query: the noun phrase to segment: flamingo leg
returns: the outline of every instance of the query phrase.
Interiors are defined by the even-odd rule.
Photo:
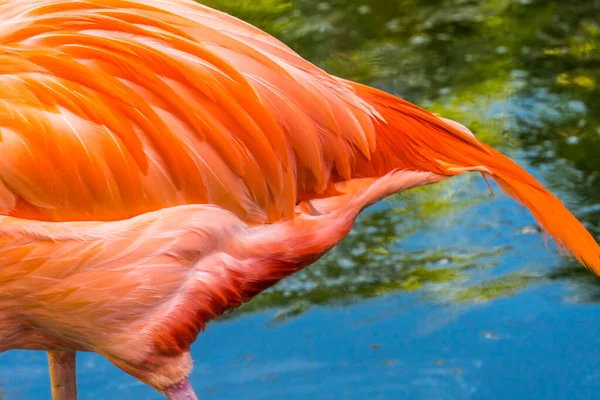
[[[169,400],[198,400],[196,395],[194,391],[189,382],[188,378],[186,378],[178,384],[173,385],[166,390],[165,394]]]
[[[48,355],[51,383],[52,400],[77,400],[76,373],[76,353],[71,351],[48,351]]]

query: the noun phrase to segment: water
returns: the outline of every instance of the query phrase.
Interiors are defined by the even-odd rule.
[[[496,198],[491,198],[481,177],[471,176],[400,195],[376,206],[363,215],[351,235],[336,249],[316,265],[283,282],[220,322],[211,324],[192,349],[196,364],[191,380],[201,399],[516,399],[592,399],[600,389],[600,337],[595,329],[600,315],[600,281],[574,263],[557,255],[553,246],[546,247],[531,215],[496,189]],[[206,3],[232,13],[278,36],[307,58],[334,74],[380,87],[471,127],[477,136],[512,156],[556,193],[598,238],[600,234],[600,45],[599,0],[546,1],[390,0],[211,0]],[[81,353],[77,361],[81,399],[160,399],[159,395],[97,356]],[[6,398],[46,399],[50,396],[45,354],[13,351],[0,355],[0,381]]]

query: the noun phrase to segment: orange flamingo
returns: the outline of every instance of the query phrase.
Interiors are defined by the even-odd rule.
[[[495,179],[506,192],[529,208],[539,223],[563,249],[598,274],[600,270],[600,248],[594,239],[558,199],[509,159],[476,139],[460,124],[440,118],[384,92],[328,75],[269,35],[234,18],[188,0],[0,0],[0,54],[0,351],[15,349],[47,350],[49,354],[54,399],[75,399],[75,351],[97,352],[125,371],[173,399],[196,399],[187,379],[193,364],[188,350],[207,322],[243,303],[285,277],[314,262],[343,238],[362,209],[395,192],[437,182],[473,170]]]

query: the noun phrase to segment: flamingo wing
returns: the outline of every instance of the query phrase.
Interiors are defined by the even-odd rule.
[[[374,109],[353,92],[352,86],[317,69],[274,38],[234,18],[189,1],[101,1],[19,0],[2,3],[0,13],[6,19],[0,32],[0,89],[3,101],[0,105],[1,144],[0,149],[1,210],[17,217],[58,221],[94,219],[117,220],[164,207],[193,203],[210,203],[226,208],[247,221],[261,223],[292,216],[295,203],[303,196],[324,193],[335,180],[351,179],[356,153],[368,159],[375,146]]]

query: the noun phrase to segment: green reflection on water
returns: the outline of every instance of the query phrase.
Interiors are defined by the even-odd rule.
[[[395,0],[203,0],[205,4],[237,16],[275,35],[305,57],[333,74],[372,85],[401,96],[432,111],[457,120],[470,127],[481,139],[506,151],[523,148],[525,158],[542,171],[550,189],[558,192],[567,204],[597,237],[600,233],[600,41],[600,9],[599,0],[577,0],[566,2],[531,0]],[[434,222],[486,199],[485,193],[469,194],[470,177],[399,195],[389,201],[387,207],[362,216],[350,236],[316,265],[279,284],[238,311],[247,312],[272,307],[283,308],[276,319],[298,315],[314,304],[338,304],[397,291],[420,291],[442,302],[487,301],[516,294],[531,284],[556,280],[574,285],[575,301],[595,301],[600,298],[600,288],[592,274],[565,260],[563,267],[550,266],[542,272],[512,271],[477,283],[472,279],[478,271],[495,267],[497,258],[505,249],[471,249],[469,253],[453,248],[439,248],[408,251],[396,245],[413,232],[426,232]]]

